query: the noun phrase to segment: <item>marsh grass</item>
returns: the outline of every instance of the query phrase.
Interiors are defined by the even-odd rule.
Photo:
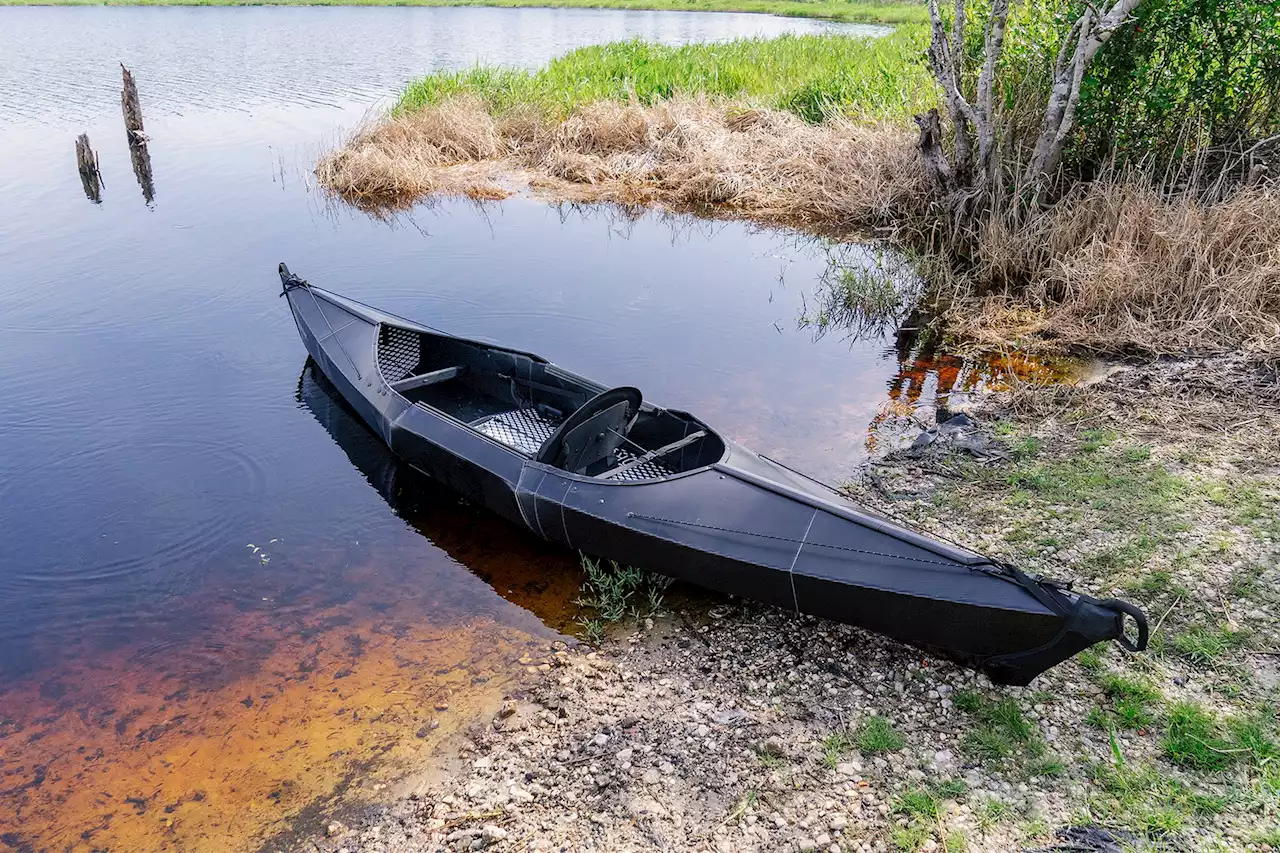
[[[976,223],[954,223],[930,203],[910,117],[938,103],[937,90],[924,63],[925,29],[908,26],[878,40],[821,34],[670,47],[634,41],[583,48],[532,71],[487,67],[431,75],[409,84],[393,114],[360,131],[316,166],[321,185],[364,208],[407,206],[425,194],[502,198],[504,175],[555,199],[665,206],[678,211],[788,225],[845,241],[872,232],[912,254],[932,312],[945,317],[954,337],[995,348],[1014,344],[1160,354],[1242,348],[1262,355],[1280,353],[1280,191],[1266,182],[1208,201],[1139,167],[1105,173],[1065,190],[1051,205],[1027,206],[1013,198]],[[887,311],[893,296],[882,280],[856,274],[839,289],[852,309],[873,316]],[[1142,448],[1132,448],[1124,463],[1142,467]]]
[[[836,117],[905,122],[915,113],[936,103],[932,80],[921,60],[926,44],[923,28],[903,27],[890,36],[872,39],[837,35],[786,35],[772,39],[752,38],[672,47],[636,40],[584,47],[570,52],[533,71],[481,65],[464,71],[435,73],[408,84],[394,112],[399,114],[438,105],[460,96],[477,98],[494,117],[535,110],[545,118],[563,120],[578,110],[605,101],[651,105],[672,99],[696,97],[751,108],[771,108],[790,112],[813,124]]]

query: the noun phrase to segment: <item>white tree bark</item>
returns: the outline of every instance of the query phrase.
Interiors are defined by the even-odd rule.
[[[943,90],[953,128],[953,154],[945,183],[963,195],[958,201],[971,207],[973,199],[991,192],[997,175],[997,125],[994,93],[998,60],[1002,53],[1010,0],[994,0],[985,31],[984,62],[977,81],[976,106],[970,103],[962,92],[965,70],[964,40],[966,25],[965,0],[956,0],[952,30],[948,38],[937,0],[928,0],[932,33],[929,55],[932,69]],[[921,145],[932,176],[942,174],[935,165],[941,149],[930,151],[924,147],[928,141],[938,142],[941,133],[926,132],[924,117],[916,117],[922,129]]]
[[[1024,178],[1027,183],[1039,183],[1056,172],[1060,164],[1066,141],[1073,125],[1085,71],[1099,50],[1126,21],[1143,0],[1105,0],[1096,6],[1090,5],[1072,27],[1059,54],[1050,95],[1032,156],[1028,164]]]

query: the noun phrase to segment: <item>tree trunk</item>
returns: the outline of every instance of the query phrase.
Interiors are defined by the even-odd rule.
[[[1072,128],[1086,69],[1101,48],[1126,21],[1143,0],[1111,0],[1087,8],[1070,30],[1056,65],[1050,97],[1044,113],[1035,147],[1024,176],[1024,182],[1040,186],[1058,170],[1067,139]],[[1071,52],[1069,61],[1066,53],[1070,47]],[[1070,44],[1074,35],[1074,49]]]

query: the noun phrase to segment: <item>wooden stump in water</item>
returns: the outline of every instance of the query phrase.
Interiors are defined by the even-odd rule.
[[[140,142],[145,142],[146,138],[143,127],[143,122],[136,85],[130,71],[121,63],[123,81],[122,96],[122,109],[129,143]]]
[[[88,136],[82,133],[75,141],[76,156],[78,169],[87,198],[94,203],[101,203],[101,191],[103,184],[100,172],[97,154],[92,150]]]

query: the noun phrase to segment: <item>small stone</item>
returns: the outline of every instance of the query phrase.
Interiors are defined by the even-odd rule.
[[[503,701],[497,716],[501,719],[507,718],[515,714],[518,709],[518,705],[516,701],[512,699],[508,699]]]
[[[592,744],[596,746],[603,746],[607,744],[610,736],[604,733],[598,733],[592,740]]]
[[[341,822],[333,821],[326,826],[326,835],[331,838],[336,837],[346,832],[346,827]]]
[[[488,844],[492,844],[506,839],[509,836],[507,830],[492,824],[485,824],[481,830],[481,838]]]
[[[826,833],[822,833],[814,839],[818,848],[826,848],[831,844],[832,840],[830,835]]]
[[[841,831],[848,826],[848,819],[843,815],[835,815],[830,822],[830,827],[832,831]]]
[[[441,712],[449,710],[449,705],[444,702],[437,702],[434,707],[436,711]]]

